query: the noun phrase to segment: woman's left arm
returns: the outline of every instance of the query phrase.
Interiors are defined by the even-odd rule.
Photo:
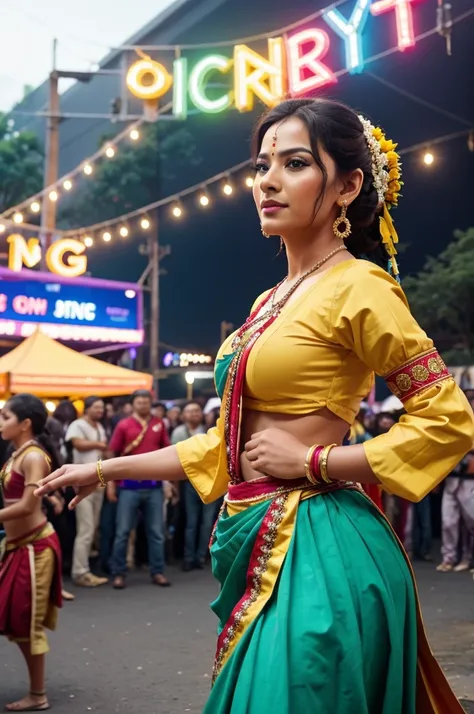
[[[411,314],[404,294],[400,286],[381,269],[363,264],[342,282],[334,301],[331,321],[337,338],[342,344],[356,353],[360,359],[386,380],[388,387],[403,403],[406,413],[388,432],[357,446],[333,449],[328,460],[328,473],[334,480],[354,480],[367,483],[378,481],[390,492],[413,501],[419,501],[442,480],[472,447],[474,440],[474,416],[466,398],[449,373],[430,340]]]
[[[37,486],[39,481],[44,478],[49,474],[50,470],[49,464],[44,456],[38,452],[30,452],[22,460],[21,467],[24,477],[25,488],[22,498],[17,502],[0,510],[0,522],[2,523],[30,516],[37,509],[41,506],[41,502],[34,496],[34,491]]]

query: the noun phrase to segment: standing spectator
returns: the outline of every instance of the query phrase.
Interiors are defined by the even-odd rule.
[[[167,408],[165,404],[161,402],[153,402],[152,407],[152,415],[164,421],[167,417]]]
[[[62,438],[60,448],[60,453],[65,463],[72,463],[72,444],[66,442],[65,438],[69,425],[79,417],[76,409],[70,400],[62,400],[56,408],[51,418],[61,425],[62,429]]]
[[[176,405],[170,408],[167,413],[168,429],[170,437],[175,428],[177,428],[181,423],[181,408]]]
[[[204,567],[214,520],[215,510],[214,504],[203,504],[195,489],[189,481],[182,481],[182,490],[186,519],[185,544],[183,570],[188,573],[194,567],[200,569]],[[175,429],[172,435],[172,441],[173,445],[196,434],[204,434],[207,430],[203,423],[203,412],[201,406],[196,402],[189,402],[183,409],[182,416],[183,424]]]
[[[73,552],[72,576],[76,585],[87,587],[95,587],[108,583],[107,578],[98,577],[90,572],[89,559],[94,538],[99,525],[104,495],[103,489],[99,487],[78,505],[76,511],[76,535]],[[93,463],[102,457],[107,448],[105,431],[101,423],[104,413],[104,404],[101,398],[95,397],[88,397],[85,401],[84,416],[71,423],[66,434],[66,442],[71,442],[73,450],[72,454],[73,464]]]
[[[140,506],[144,507],[145,526],[148,545],[150,572],[153,584],[167,588],[170,584],[164,575],[164,510],[162,481],[130,481],[126,480],[121,483],[117,514],[116,533],[112,557],[112,572],[114,576],[114,589],[122,589],[126,586],[125,579],[127,568],[127,550],[130,533],[136,528]],[[117,425],[110,444],[110,450],[117,456],[135,455],[150,452],[170,445],[167,430],[162,419],[152,415],[152,395],[146,390],[139,390],[132,395],[133,413],[131,417],[124,419]],[[116,499],[115,484],[110,482],[107,488],[108,497],[112,501]]]
[[[103,425],[105,430],[107,441],[109,441],[115,428],[117,421],[115,412],[113,404],[109,402],[105,406],[105,411],[103,421]]]
[[[436,567],[439,572],[461,571],[469,569],[470,561],[469,538],[463,538],[463,549],[460,562],[456,565],[458,558],[458,547],[461,534],[461,523],[465,526],[469,533],[474,534],[474,469],[471,465],[471,458],[469,454],[453,471],[445,480],[442,502],[442,562]]]

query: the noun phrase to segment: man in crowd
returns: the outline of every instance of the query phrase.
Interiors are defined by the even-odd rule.
[[[98,577],[90,572],[89,559],[94,538],[99,525],[101,512],[105,492],[99,486],[95,491],[79,503],[76,509],[76,535],[73,551],[72,577],[76,585],[87,587],[95,587],[107,583],[107,578]],[[101,423],[104,413],[104,402],[99,397],[90,397],[85,400],[84,416],[72,422],[66,432],[65,441],[72,443],[72,459],[74,464],[96,463],[102,457],[107,448],[105,431]]]
[[[197,493],[189,481],[183,481],[182,490],[186,519],[185,544],[183,570],[188,573],[194,567],[202,569],[205,564],[211,534],[215,518],[215,509],[214,504],[203,504]],[[188,402],[182,412],[182,418],[183,424],[177,427],[172,434],[172,441],[173,445],[190,437],[195,434],[206,433],[206,428],[203,423],[203,412],[201,406],[196,402]]]
[[[140,507],[144,509],[145,528],[147,537],[150,572],[153,583],[161,587],[166,587],[171,585],[164,575],[163,490],[161,481],[133,481],[125,480],[120,485],[120,493],[117,512],[116,531],[111,564],[114,580],[113,585],[115,589],[122,589],[126,586],[125,578],[127,570],[127,550],[130,533],[136,528]],[[147,390],[138,390],[132,396],[133,415],[122,420],[117,425],[110,443],[110,450],[117,456],[135,455],[149,452],[169,446],[169,437],[163,420],[152,415],[152,396]],[[108,482],[108,496],[111,501],[116,500],[115,483]]]

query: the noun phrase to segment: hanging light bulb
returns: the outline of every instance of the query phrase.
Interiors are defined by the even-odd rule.
[[[39,213],[41,209],[41,206],[39,202],[38,201],[34,201],[31,203],[30,210],[34,213]]]
[[[140,224],[140,225],[143,230],[147,230],[149,229],[151,224],[149,219],[145,217],[141,219]]]
[[[83,168],[84,175],[85,174],[89,176],[93,173],[93,168],[91,164],[90,163],[86,163]]]
[[[52,190],[49,194],[49,198],[52,202],[56,202],[58,200],[59,196],[58,192],[56,190]]]
[[[253,177],[249,176],[247,176],[245,180],[245,183],[248,188],[252,188],[254,184],[254,180]]]
[[[109,231],[105,231],[102,235],[103,240],[106,242],[110,242],[112,237],[111,233]]]
[[[223,193],[227,196],[228,196],[232,195],[233,191],[233,187],[231,183],[228,181],[227,180],[223,187]]]
[[[124,238],[125,238],[129,235],[129,231],[127,227],[126,226],[122,226],[119,231],[120,236]]]
[[[426,151],[423,157],[423,161],[427,166],[431,166],[434,162],[435,158],[432,152],[428,151]]]
[[[474,131],[471,131],[468,136],[468,140],[467,142],[468,148],[470,152],[474,152]]]
[[[176,203],[173,208],[172,210],[172,214],[175,218],[179,218],[182,216],[183,212],[181,206],[178,204],[180,203]]]
[[[132,129],[129,134],[130,138],[132,141],[136,141],[140,138],[140,134],[138,130],[136,129]]]
[[[113,146],[108,146],[105,152],[107,158],[113,158],[115,154],[115,150]]]
[[[73,185],[71,180],[70,179],[66,179],[63,183],[63,186],[64,190],[69,191],[71,190]]]
[[[92,237],[90,236],[85,236],[83,241],[86,247],[92,247],[94,242]]]
[[[202,207],[208,207],[210,203],[210,201],[209,196],[205,193],[203,193],[200,195],[199,202]]]
[[[16,212],[13,216],[13,222],[19,225],[20,224],[22,224],[24,219],[23,214],[20,212]]]

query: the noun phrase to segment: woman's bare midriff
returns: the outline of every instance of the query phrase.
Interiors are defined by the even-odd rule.
[[[244,410],[242,417],[241,434],[241,472],[244,480],[249,481],[263,477],[261,473],[254,470],[243,451],[246,442],[250,440],[253,434],[271,428],[277,428],[285,431],[296,437],[300,441],[309,447],[315,444],[330,444],[334,443],[341,445],[350,428],[349,424],[325,408],[309,414],[296,416],[284,414]]]
[[[34,513],[29,516],[6,522],[3,526],[8,540],[15,540],[24,536],[38,528],[44,523],[46,522],[46,517],[42,510],[41,503],[41,499],[38,506],[35,510]],[[5,507],[13,505],[16,501],[5,501]]]
[[[34,512],[27,516],[5,522],[3,526],[8,540],[15,540],[24,536],[38,528],[46,521],[46,517],[43,511],[41,499],[38,499]],[[18,501],[8,500],[5,499],[5,507],[13,505]],[[14,464],[13,467],[18,469],[18,464]],[[30,485],[29,490],[34,489]]]

